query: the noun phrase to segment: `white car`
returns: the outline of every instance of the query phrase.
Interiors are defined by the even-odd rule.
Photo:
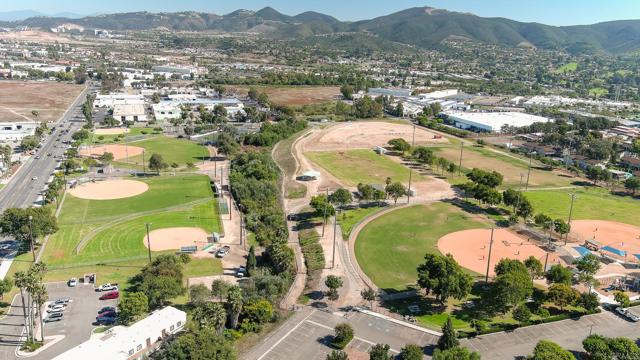
[[[118,290],[118,286],[117,285],[113,285],[109,283],[105,284],[104,284],[98,287],[96,290],[100,292],[109,291],[113,291]]]
[[[38,179],[38,178],[39,177],[36,176],[32,177],[32,181],[33,179],[34,181]]]
[[[66,306],[61,304],[51,304],[47,310],[47,313],[63,312],[65,310]]]
[[[75,278],[71,278],[68,282],[68,286],[70,287],[74,287],[76,286],[78,282],[77,278],[73,277]]]

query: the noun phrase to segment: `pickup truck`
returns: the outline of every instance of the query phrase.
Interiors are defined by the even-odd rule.
[[[100,285],[96,290],[97,292],[112,291],[118,290],[118,288],[117,284],[114,283],[114,284],[107,283],[107,284]]]

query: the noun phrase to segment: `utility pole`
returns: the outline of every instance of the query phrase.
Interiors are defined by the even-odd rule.
[[[336,242],[337,222],[337,208],[336,211],[334,213],[334,226],[333,241],[332,260],[332,269],[336,268],[335,267],[335,260]]]
[[[33,237],[32,225],[32,221],[33,217],[30,215],[28,216],[29,224],[29,233],[31,248],[32,253],[33,257],[33,261],[34,263],[36,262],[35,247]]]
[[[492,249],[493,239],[494,232],[494,228],[492,226],[491,231],[491,235],[489,247],[489,252],[487,262],[486,274],[485,279],[485,283],[489,284],[488,283],[488,278],[490,266],[490,262]]]
[[[532,161],[532,156],[530,152],[529,155],[529,163],[528,167],[527,178],[525,187],[525,191],[528,191],[528,187],[530,176],[531,167]]]
[[[567,244],[569,232],[570,232],[571,225],[572,211],[575,198],[576,200],[577,194],[573,193],[570,194],[571,199],[570,210],[569,212],[568,223],[569,230],[565,236],[565,245]]]
[[[514,205],[514,214],[516,214],[517,210],[517,208],[519,205],[521,194],[522,182],[524,175],[523,173],[520,173],[520,180],[517,197],[516,202]]]
[[[460,156],[459,161],[458,176],[462,175],[461,174],[462,164],[463,150],[463,146],[464,144],[461,139]]]
[[[410,166],[409,167],[409,178],[407,194],[407,203],[409,203],[410,202],[411,190],[412,170]],[[413,124],[413,130],[412,141],[412,145],[411,143],[412,149],[415,145],[415,136],[416,126],[417,125]]]
[[[548,260],[549,255],[549,251],[547,250],[545,258],[545,262],[544,264],[543,271],[545,271],[546,273]]]
[[[324,209],[323,218],[322,237],[324,237],[325,231],[325,227],[327,220],[327,214],[329,198],[329,188],[327,188],[326,191],[326,197]]]
[[[142,166],[143,164],[143,176],[146,175],[145,158],[145,152],[143,148],[142,155],[143,161]]]
[[[151,263],[151,255],[150,236],[150,227],[151,223],[145,223],[147,235],[147,242],[149,263]]]

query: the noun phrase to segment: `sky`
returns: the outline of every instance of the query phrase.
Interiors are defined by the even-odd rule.
[[[145,10],[152,12],[165,11],[169,12],[191,10],[225,14],[241,8],[252,10],[258,10],[266,6],[270,6],[283,13],[292,15],[311,10],[331,15],[341,20],[352,21],[373,18],[411,7],[428,6],[462,12],[468,12],[485,17],[504,17],[520,21],[545,23],[551,25],[567,25],[588,24],[605,21],[640,18],[640,0],[434,0],[426,1],[404,0],[261,0],[113,0],[106,1],[84,0],[4,0],[0,11],[35,10],[47,14],[70,12],[81,14],[114,13]]]

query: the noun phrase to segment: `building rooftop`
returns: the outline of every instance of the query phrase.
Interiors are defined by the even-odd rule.
[[[115,104],[113,111],[113,116],[116,117],[134,115],[144,115],[145,113],[144,104]]]
[[[518,112],[469,112],[451,111],[445,113],[450,117],[454,118],[454,120],[463,122],[470,125],[478,127],[489,128],[493,131],[499,131],[504,125],[508,125],[512,127],[520,127],[529,126],[537,122],[545,123],[550,121],[550,119],[544,117]]]

